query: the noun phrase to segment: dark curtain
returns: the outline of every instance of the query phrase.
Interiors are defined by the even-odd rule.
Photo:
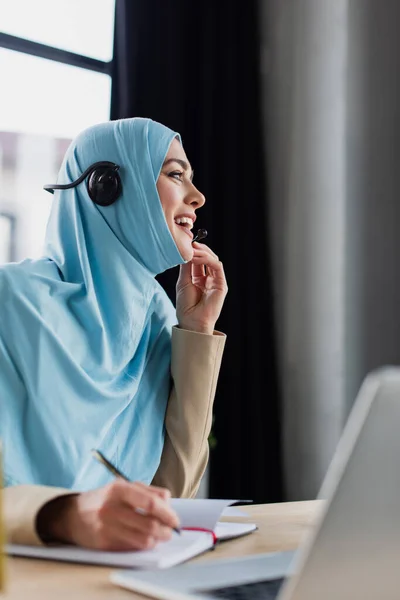
[[[217,444],[211,455],[210,470],[210,496],[249,499],[259,502],[272,502],[282,500],[280,437],[280,403],[277,374],[271,280],[267,237],[265,159],[263,154],[260,68],[259,9],[257,0],[248,0],[242,4],[224,0],[209,2],[205,0],[116,0],[116,14],[111,118],[142,116],[153,118],[181,133],[186,152],[195,172],[195,183],[208,199],[195,224],[209,231],[207,242],[224,262],[230,292],[217,327],[228,335],[214,410],[215,420],[213,429]],[[177,271],[173,270],[161,275],[160,280],[173,301]]]

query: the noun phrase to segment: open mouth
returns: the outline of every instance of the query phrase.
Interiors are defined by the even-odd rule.
[[[193,234],[191,230],[193,227],[193,221],[191,218],[187,217],[182,217],[180,218],[176,218],[175,220],[175,224],[180,228],[191,238],[193,238]]]

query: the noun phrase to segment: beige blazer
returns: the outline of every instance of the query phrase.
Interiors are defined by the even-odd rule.
[[[166,414],[166,436],[161,461],[152,483],[169,489],[173,497],[193,497],[196,493],[208,461],[208,437],[211,429],[212,409],[226,336],[218,332],[209,335],[188,331],[174,327],[172,333],[172,355],[171,370],[173,383]],[[70,490],[59,488],[35,485],[19,485],[6,488],[4,492],[6,535],[10,543],[38,545],[43,544],[36,532],[36,517],[41,508],[49,501],[58,496],[69,494]]]

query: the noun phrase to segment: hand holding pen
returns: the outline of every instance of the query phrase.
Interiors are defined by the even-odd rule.
[[[178,517],[168,504],[170,494],[168,490],[136,482],[132,483],[125,480],[117,470],[118,475],[113,482],[98,489],[80,493],[60,496],[46,503],[37,516],[37,532],[44,542],[66,543],[99,550],[116,551],[151,550],[157,543],[169,540],[173,530],[179,527]]]
[[[128,482],[131,481],[119,470],[98,450],[92,449],[92,456],[99,462],[104,465],[109,472],[115,476],[120,478]],[[137,507],[136,510],[139,514],[146,515],[146,508]],[[180,530],[176,527],[171,527],[176,533],[181,534]],[[154,487],[150,489],[154,489],[161,490],[161,488],[154,488]],[[170,497],[168,491],[168,495],[166,499]],[[166,490],[162,490],[165,492]]]

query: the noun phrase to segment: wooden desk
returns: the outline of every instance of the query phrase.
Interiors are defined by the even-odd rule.
[[[144,597],[119,588],[111,584],[108,579],[111,568],[77,565],[39,560],[16,558],[8,558],[8,583],[5,598],[9,600],[45,600],[49,599],[60,600],[77,600],[81,599],[90,600],[133,600]],[[257,522],[259,530],[249,536],[223,543],[214,550],[191,561],[198,562],[207,560],[283,550],[295,549],[298,545],[302,535],[316,519],[320,505],[318,501],[283,503],[245,507],[250,516],[243,518],[231,518],[226,520]]]

